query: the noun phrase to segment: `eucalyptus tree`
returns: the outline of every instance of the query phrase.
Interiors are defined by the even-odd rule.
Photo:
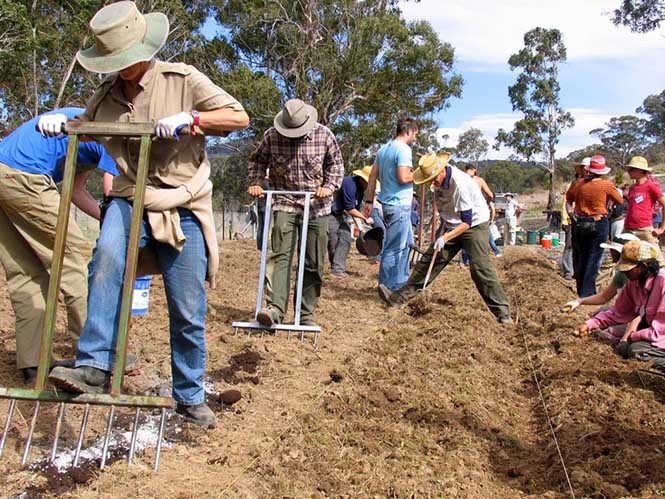
[[[560,86],[558,80],[559,64],[566,62],[566,51],[561,32],[556,29],[546,29],[538,27],[524,34],[524,48],[510,57],[508,62],[512,71],[519,70],[516,83],[508,88],[513,111],[519,111],[523,117],[516,121],[511,132],[500,128],[497,134],[495,148],[503,144],[509,147],[519,156],[530,162],[534,161],[548,172],[549,186],[548,209],[553,209],[555,202],[556,147],[562,131],[573,126],[574,122],[572,115],[561,108],[560,101]]]
[[[464,159],[473,162],[473,163],[477,169],[480,160],[486,156],[489,150],[489,142],[484,138],[481,130],[477,128],[471,127],[470,129],[460,134],[457,145],[455,148],[455,153],[458,158]]]
[[[451,45],[442,41],[427,21],[406,22],[394,0],[213,0],[216,7],[215,17],[220,29],[215,41],[220,58],[211,61],[225,80],[225,87],[247,102],[252,121],[249,132],[257,136],[271,125],[273,117],[285,99],[299,97],[317,107],[320,122],[332,128],[339,140],[349,169],[362,165],[373,153],[372,147],[385,141],[393,134],[397,115],[401,113],[422,119],[425,139],[434,129],[433,115],[447,106],[451,97],[461,95],[462,79],[453,69],[454,51]]]

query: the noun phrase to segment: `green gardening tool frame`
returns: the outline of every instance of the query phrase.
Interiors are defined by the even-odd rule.
[[[130,395],[122,394],[121,390],[127,354],[127,344],[131,313],[132,296],[137,265],[141,224],[143,215],[145,190],[147,181],[152,136],[154,135],[154,123],[101,123],[72,121],[65,125],[64,131],[70,135],[63,176],[52,264],[49,283],[36,382],[33,389],[13,388],[0,388],[0,398],[86,404],[170,408],[173,403],[171,398]],[[76,166],[79,136],[113,136],[140,137],[141,141],[132,216],[127,253],[116,347],[116,359],[109,394],[72,394],[45,389],[51,362],[59,292]]]

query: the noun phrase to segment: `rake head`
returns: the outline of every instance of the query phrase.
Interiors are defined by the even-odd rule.
[[[39,392],[40,399],[29,395],[34,390],[10,389],[0,388],[0,398],[8,398],[10,402],[6,420],[0,441],[0,459],[2,456],[7,438],[12,422],[18,400],[33,400],[35,404],[22,454],[21,464],[25,466],[28,460],[34,432],[41,407],[43,403],[56,403],[58,408],[54,435],[48,459],[49,463],[55,463],[58,453],[58,444],[66,406],[72,404],[84,404],[76,447],[73,453],[72,467],[78,467],[81,455],[85,433],[92,405],[109,407],[100,460],[100,469],[105,468],[109,454],[109,448],[112,438],[116,407],[130,407],[134,410],[133,415],[133,421],[127,456],[128,465],[133,464],[136,448],[138,435],[141,428],[140,421],[141,409],[160,409],[160,416],[157,431],[153,469],[158,471],[166,416],[166,409],[172,405],[171,399],[159,397],[135,397],[131,396],[113,397],[109,395],[74,395],[51,392]],[[115,403],[105,400],[115,398]]]

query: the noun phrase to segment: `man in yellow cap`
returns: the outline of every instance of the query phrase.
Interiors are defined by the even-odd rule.
[[[365,215],[360,211],[372,166],[371,165],[353,171],[351,176],[345,176],[342,181],[341,187],[335,192],[333,204],[328,222],[328,255],[331,267],[331,276],[338,278],[348,277],[345,271],[346,260],[348,256],[352,241],[352,231],[349,219],[359,219],[370,225],[374,224],[372,218]]]
[[[247,127],[249,119],[241,104],[195,68],[186,64],[158,61],[154,57],[169,36],[169,21],[163,13],[141,14],[133,1],[121,1],[104,6],[89,23],[96,44],[77,53],[77,61],[88,71],[109,75],[97,89],[80,118],[85,121],[112,122],[154,122],[157,138],[152,142],[140,247],[153,247],[163,277],[170,319],[171,365],[176,412],[189,421],[208,428],[216,425],[216,416],[206,404],[203,383],[206,359],[205,320],[207,311],[206,278],[212,285],[219,263],[217,242],[212,211],[212,185],[209,179],[210,169],[203,135],[179,134],[185,127],[195,125],[220,134]],[[132,212],[131,200],[135,193],[140,140],[116,136],[97,138],[117,164],[120,175],[115,177],[99,238],[90,266],[88,314],[79,342],[75,369],[57,368],[51,372],[50,381],[60,389],[77,393],[99,393],[107,390],[115,359],[115,337],[118,326],[125,262]],[[48,114],[40,121],[39,130],[49,135],[59,134],[66,119]]]
[[[413,269],[406,284],[395,292],[391,292],[387,287],[379,285],[379,293],[382,299],[390,305],[398,305],[415,296],[418,290],[431,283],[456,255],[463,248],[469,255],[471,276],[478,291],[490,310],[501,324],[508,325],[513,323],[510,313],[509,305],[489,255],[489,208],[479,186],[468,175],[457,168],[448,164],[450,157],[448,153],[432,154],[422,156],[418,167],[413,174],[413,181],[416,185],[432,182],[434,186],[434,197],[441,220],[443,229],[441,235],[429,247]],[[434,262],[429,281],[426,276],[433,258]]]

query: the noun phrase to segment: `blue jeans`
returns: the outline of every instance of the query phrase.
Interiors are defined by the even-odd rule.
[[[173,381],[173,398],[183,405],[194,405],[204,402],[203,378],[206,360],[205,329],[205,319],[207,308],[206,292],[204,284],[207,270],[207,251],[200,223],[189,210],[178,208],[181,228],[187,240],[181,252],[169,245],[155,241],[145,216],[143,220],[139,247],[144,247],[151,243],[158,258],[164,282],[170,321],[171,366]],[[76,366],[90,366],[107,371],[112,370],[115,359],[115,350],[128,239],[132,213],[132,206],[126,199],[116,198],[109,204],[89,268],[88,314],[78,345]]]
[[[607,217],[603,217],[597,221],[587,217],[579,217],[573,228],[573,252],[575,275],[578,296],[581,298],[596,294],[596,287],[595,282],[601,263],[604,251],[600,246],[601,243],[607,242],[609,234],[609,221]]]
[[[371,217],[374,222],[371,228],[380,227],[383,229],[385,235],[385,224],[383,220],[383,214],[381,208],[374,207],[372,208]],[[373,258],[376,263],[381,262],[381,254]]]
[[[407,282],[409,275],[409,246],[413,241],[413,235],[410,217],[411,211],[410,205],[406,206],[382,204],[383,217],[386,228],[379,272],[379,283],[383,284],[392,291],[399,289]]]

